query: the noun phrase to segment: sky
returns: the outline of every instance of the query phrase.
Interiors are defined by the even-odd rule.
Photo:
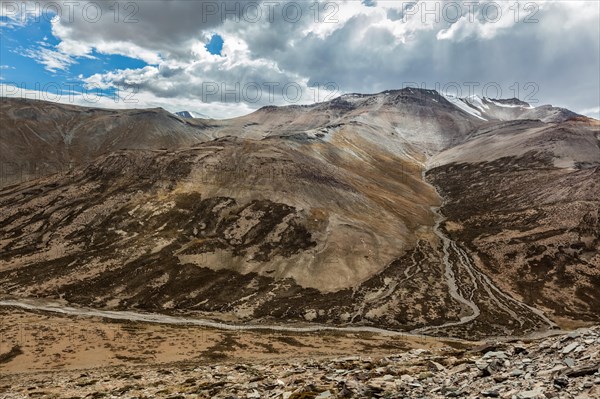
[[[0,0],[0,95],[113,108],[162,107],[172,112],[187,110],[204,117],[221,118],[240,116],[266,105],[304,104],[325,101],[345,93],[372,93],[406,87],[433,89],[462,97],[518,98],[534,105],[552,104],[600,119],[600,1],[383,1],[379,0],[295,1],[280,0],[266,1],[12,1]]]

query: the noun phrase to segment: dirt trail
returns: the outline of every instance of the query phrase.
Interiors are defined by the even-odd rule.
[[[104,318],[114,320],[131,321],[175,325],[189,325],[206,327],[220,330],[237,331],[252,331],[261,330],[298,333],[307,333],[323,331],[350,333],[371,333],[407,337],[423,338],[423,335],[365,326],[351,326],[341,327],[322,325],[296,326],[274,325],[242,324],[224,323],[206,319],[151,313],[146,313],[130,311],[119,311],[103,310],[80,307],[73,307],[49,300],[27,298],[29,299],[11,300],[13,299],[0,300],[0,307],[15,307],[27,310],[55,313],[71,316]],[[446,341],[464,342],[464,340],[453,338],[442,338]]]

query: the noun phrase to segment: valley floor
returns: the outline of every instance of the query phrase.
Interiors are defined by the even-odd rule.
[[[600,327],[584,328],[567,334],[555,332],[550,336],[500,342],[475,342],[383,333],[325,331],[305,333],[273,331],[228,331],[196,326],[124,321],[104,318],[62,315],[3,306],[0,310],[0,398],[226,398],[395,398],[420,397],[587,398],[599,397],[600,391]]]

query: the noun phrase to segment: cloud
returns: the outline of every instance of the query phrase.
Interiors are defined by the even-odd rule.
[[[42,14],[42,8],[38,6],[35,6],[35,3],[31,1],[23,1],[19,2],[15,1],[0,1],[0,28],[5,29],[13,29],[25,26],[33,21],[39,21]]]
[[[44,65],[45,69],[51,72],[56,72],[59,70],[67,70],[69,67],[78,62],[72,57],[64,53],[41,46],[36,49],[22,49],[20,55],[30,58],[43,65]]]
[[[191,102],[186,98],[161,99],[150,93],[139,92],[126,88],[116,91],[85,91],[81,92],[65,90],[44,91],[29,89],[14,84],[0,83],[0,97],[23,98],[55,102],[82,106],[115,109],[148,108],[155,108],[160,107],[174,113],[179,111],[186,110],[199,114],[222,118],[231,118],[248,114],[254,110],[246,103],[213,103]]]
[[[584,109],[578,112],[579,114],[583,115],[597,119],[600,119],[600,106],[596,106],[598,107],[595,107]]]
[[[56,47],[32,50],[27,54],[53,71],[68,69],[80,57],[117,54],[145,61],[148,65],[142,68],[101,71],[81,78],[87,84],[105,88],[135,85],[144,101],[164,102],[183,101],[202,108],[201,112],[216,116],[225,109],[248,110],[270,103],[279,104],[291,103],[281,88],[294,82],[301,90],[298,102],[310,102],[327,97],[322,95],[315,99],[313,86],[333,84],[342,92],[372,92],[401,87],[410,81],[434,89],[457,83],[466,96],[470,87],[476,87],[476,94],[494,96],[499,86],[503,96],[582,109],[595,107],[600,101],[598,68],[600,64],[600,3],[580,1],[495,2],[482,1],[470,8],[472,2],[322,1],[318,3],[286,1],[275,2],[203,1],[152,1],[121,4],[116,15],[112,2],[82,2],[73,9],[73,19],[64,14],[52,23],[52,33],[59,42]],[[210,54],[205,45],[215,33],[224,39],[221,55]],[[251,95],[253,84],[263,87],[260,99],[241,93],[245,86]],[[219,85],[219,94],[207,96],[207,85]],[[237,84],[241,87],[237,95],[222,95]],[[264,84],[280,84],[271,97]],[[97,6],[103,17],[96,21],[90,20]],[[337,90],[325,90],[326,96]]]
[[[190,51],[191,45],[205,34],[205,32],[222,24],[223,20],[239,18],[242,13],[243,2],[231,0],[225,1],[155,1],[133,2],[76,2],[71,18],[60,18],[57,24],[53,25],[53,35],[65,43],[62,48],[67,52],[74,50],[79,55],[93,48],[100,49],[107,54],[118,54],[141,59],[154,64],[160,59],[190,60],[193,55]],[[102,16],[91,19],[89,14]]]

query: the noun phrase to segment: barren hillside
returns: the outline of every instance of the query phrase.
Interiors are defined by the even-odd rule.
[[[1,111],[13,121],[2,132],[2,155],[12,146],[10,162],[31,162],[30,148],[53,159],[77,159],[71,169],[4,188],[0,193],[0,288],[6,297],[60,299],[67,303],[103,309],[180,313],[224,320],[257,323],[310,323],[371,326],[436,335],[470,337],[517,334],[552,328],[561,323],[598,320],[599,180],[598,122],[550,107],[534,107],[511,100],[452,100],[428,90],[405,89],[370,95],[348,94],[332,101],[308,106],[266,107],[244,117],[222,121],[178,118],[162,110],[111,111],[4,100]]]

